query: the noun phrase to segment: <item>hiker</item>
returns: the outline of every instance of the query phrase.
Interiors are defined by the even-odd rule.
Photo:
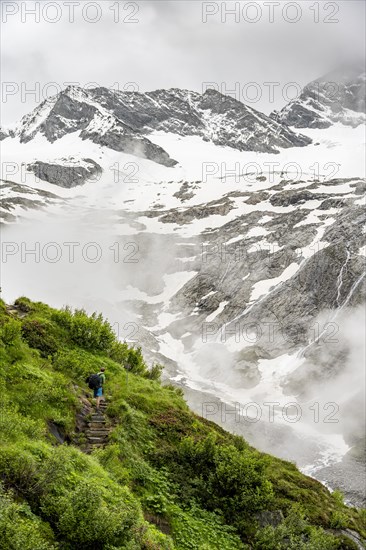
[[[93,395],[96,400],[96,409],[99,410],[100,400],[103,395],[103,387],[105,383],[105,368],[101,367],[99,374],[93,374],[89,376],[86,380],[88,384],[90,389],[93,389]]]
[[[94,389],[94,398],[96,398],[96,409],[99,410],[100,400],[103,395],[103,387],[105,383],[105,376],[104,371],[105,373],[105,367],[101,367],[100,371],[98,374],[100,381],[100,385],[99,387]]]

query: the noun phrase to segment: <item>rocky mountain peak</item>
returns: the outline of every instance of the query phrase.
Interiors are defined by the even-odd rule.
[[[0,141],[1,141],[7,138],[10,134],[8,130],[2,127],[0,127]]]
[[[76,86],[69,86],[58,94],[46,100],[21,120],[17,132],[21,142],[28,142],[39,133],[45,136],[51,143],[67,134],[79,131],[81,139],[87,139],[119,151],[129,152],[142,149],[142,156],[170,166],[175,164],[168,154],[150,141],[149,135],[156,131],[162,131],[183,136],[198,136],[217,145],[230,147],[242,151],[251,151],[277,153],[280,148],[301,147],[312,142],[309,138],[296,134],[283,125],[229,96],[225,96],[214,89],[209,89],[202,93],[177,88],[156,90],[151,92],[123,92],[101,87],[86,90]],[[136,140],[140,144],[136,148]]]
[[[327,128],[336,123],[340,123],[350,126],[355,127],[365,122],[366,82],[365,68],[358,64],[346,67],[341,67],[307,84],[302,91],[299,97],[292,101],[279,112],[275,111],[271,114],[271,118],[282,124],[298,128]]]

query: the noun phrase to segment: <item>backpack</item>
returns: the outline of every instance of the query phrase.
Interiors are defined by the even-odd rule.
[[[97,389],[101,387],[101,379],[99,375],[97,374],[91,374],[86,380],[90,389]]]

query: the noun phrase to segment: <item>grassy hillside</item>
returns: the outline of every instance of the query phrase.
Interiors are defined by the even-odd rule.
[[[117,342],[109,324],[99,315],[88,316],[82,311],[58,310],[20,297],[11,308],[0,302],[0,386],[0,547],[8,550],[95,549],[157,550],[172,549],[232,550],[236,549],[279,550],[283,548],[317,550],[358,548],[341,530],[351,529],[366,537],[365,512],[345,507],[339,493],[331,494],[318,482],[301,474],[292,464],[258,452],[243,440],[190,412],[179,390],[171,386],[162,386],[159,381],[159,366],[148,369],[139,350],[130,349],[126,344]],[[80,411],[90,392],[85,383],[86,376],[102,367],[106,367],[107,383],[108,417],[113,427],[108,444],[89,455],[83,452],[83,433],[78,431]]]

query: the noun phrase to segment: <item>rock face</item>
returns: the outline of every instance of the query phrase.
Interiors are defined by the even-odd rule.
[[[194,334],[209,316],[219,311],[213,321],[219,326],[226,325],[228,335],[235,332],[236,324],[275,323],[278,331],[276,339],[272,341],[266,333],[253,348],[262,358],[273,357],[307,344],[309,323],[320,311],[360,303],[366,296],[365,281],[361,278],[364,273],[364,257],[358,252],[365,244],[364,226],[366,222],[364,207],[358,203],[359,197],[356,192],[358,181],[349,184],[349,193],[344,192],[345,179],[326,182],[330,193],[316,192],[323,185],[311,183],[300,190],[285,188],[291,184],[282,183],[283,190],[269,189],[268,193],[254,192],[259,201],[252,201],[253,210],[214,230],[202,233],[204,257],[197,255],[194,266],[198,273],[171,300],[171,313],[187,312],[170,326],[173,335],[179,338],[187,332],[187,327],[190,323]],[[189,224],[193,217],[208,216],[207,204],[164,214],[160,221],[173,220],[176,214],[176,222]],[[229,207],[232,199],[230,195],[222,200],[218,211],[213,206],[213,213],[224,213],[223,208]],[[288,212],[274,212],[273,207],[288,208]],[[257,360],[246,357],[245,362],[255,364]],[[261,292],[261,281],[268,281]],[[359,286],[353,287],[360,278]],[[225,307],[219,310],[219,306],[224,303]],[[263,223],[263,216],[269,219]],[[189,338],[185,342],[189,348]]]
[[[0,127],[0,141],[1,141],[5,139],[10,136],[10,133],[6,130]]]
[[[145,94],[137,93],[116,93],[112,95],[104,88],[93,90],[93,97],[107,109],[112,111],[118,118],[125,121],[137,130],[148,133],[155,130],[175,133],[181,135],[197,135],[218,145],[227,146],[243,151],[276,152],[279,147],[287,148],[297,146],[302,147],[312,142],[304,136],[299,136],[278,124],[273,124],[273,120],[238,101],[233,98],[221,94],[215,90],[209,89],[203,94],[181,89],[159,90]]]
[[[81,139],[88,139],[95,143],[108,147],[114,150],[129,153],[170,167],[178,164],[163,149],[132,129],[122,121],[93,101],[88,93],[79,88],[69,87],[64,91],[43,102],[33,111],[22,119],[16,133],[22,143],[26,143],[34,138],[39,133],[45,136],[51,143],[70,133],[79,131]]]
[[[60,161],[60,163],[49,163],[38,161],[27,165],[27,169],[35,174],[37,178],[65,188],[72,188],[84,184],[87,180],[96,179],[100,176],[102,169],[96,162],[91,159],[82,159],[82,162],[66,163]]]
[[[365,88],[366,78],[364,68],[354,67],[343,70],[337,70],[309,83],[303,90],[299,97],[288,104],[279,112],[273,112],[270,117],[283,124],[297,128],[327,128],[337,122],[354,127],[366,122],[365,111],[366,92]]]
[[[277,153],[279,148],[300,147],[308,145],[312,141],[305,136],[297,135],[285,126],[232,98],[211,89],[202,94],[181,89],[159,90],[147,93],[114,91],[106,88],[98,88],[85,91],[76,87],[69,87],[56,96],[45,101],[31,113],[23,118],[17,131],[21,141],[26,142],[32,139],[39,132],[52,142],[71,132],[80,131],[80,137],[115,150],[134,154],[171,167],[177,163],[162,149],[150,141],[147,136],[155,130],[190,136],[195,135],[218,145],[227,146],[243,151],[252,151]]]
[[[0,223],[15,222],[18,214],[29,209],[35,209],[44,207],[50,204],[54,204],[63,202],[63,199],[54,194],[44,190],[38,189],[6,180],[0,180],[1,203],[0,212]]]

